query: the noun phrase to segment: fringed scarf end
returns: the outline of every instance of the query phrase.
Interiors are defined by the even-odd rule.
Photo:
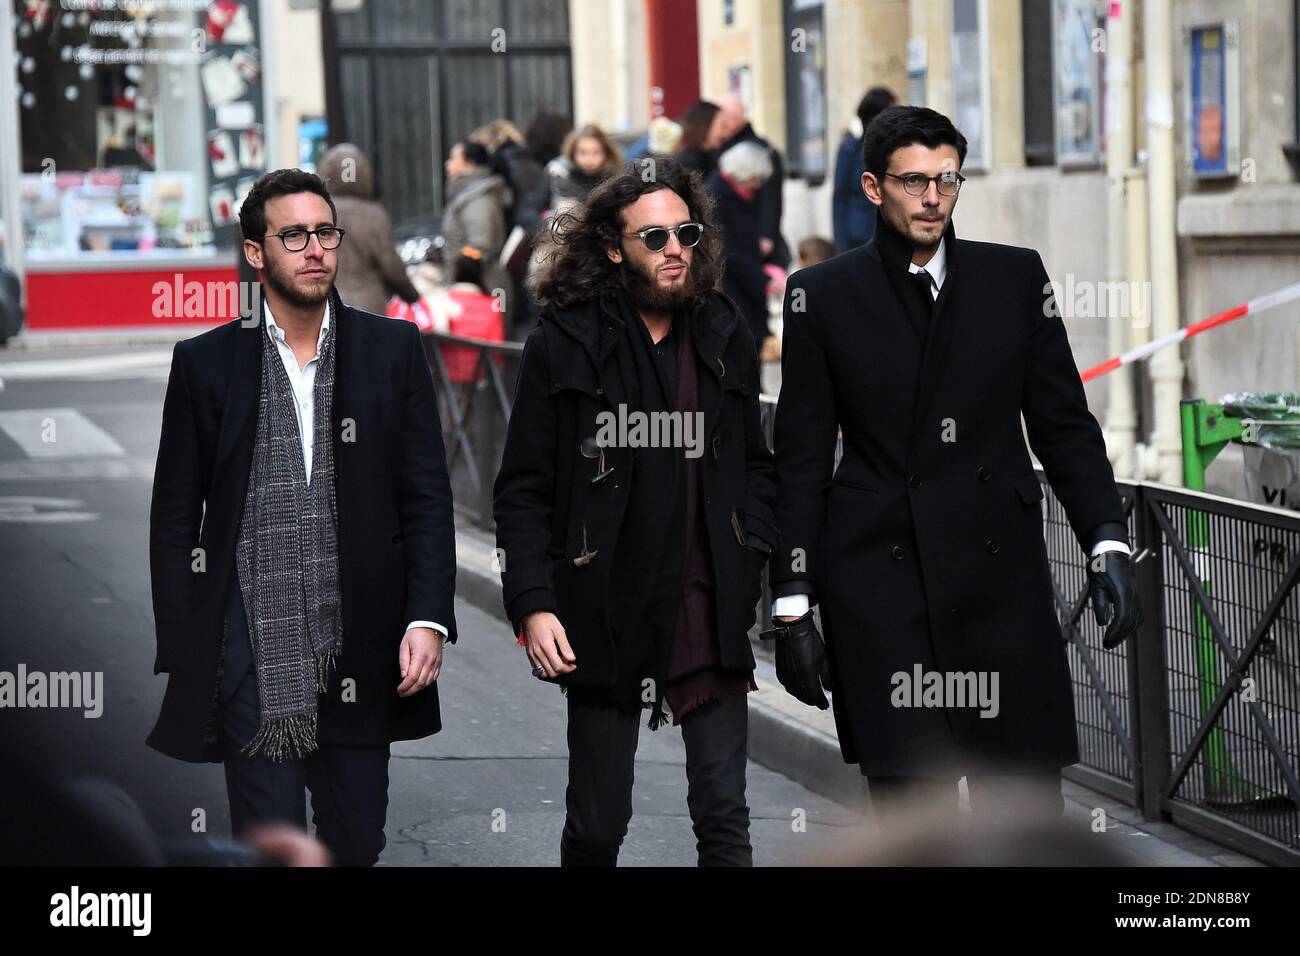
[[[317,749],[316,733],[317,729],[316,713],[300,713],[287,717],[262,721],[256,734],[242,752],[245,756],[263,755],[275,762],[302,759]]]

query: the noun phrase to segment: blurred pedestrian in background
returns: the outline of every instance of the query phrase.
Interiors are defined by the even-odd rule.
[[[682,119],[682,131],[675,158],[680,165],[699,173],[702,179],[706,181],[716,168],[716,151],[724,139],[722,122],[719,118],[720,111],[718,105],[708,100],[698,100],[688,108]]]
[[[546,166],[550,182],[551,202],[550,207],[552,216],[557,215],[570,205],[584,200],[591,189],[604,179],[620,170],[623,164],[621,152],[598,125],[588,124],[570,134],[565,143],[562,154]]]
[[[536,206],[537,195],[541,193],[541,206],[545,206],[548,187],[543,164],[537,161],[526,146],[524,137],[509,119],[497,119],[477,129],[470,136],[471,140],[482,143],[489,150],[489,165],[492,171],[501,177],[510,188],[511,200],[506,209],[507,230],[517,226],[523,228],[527,236],[534,235],[540,225],[540,207]]]
[[[863,152],[863,135],[867,126],[885,109],[896,104],[896,98],[890,90],[882,87],[875,87],[868,90],[858,105],[857,114],[851,122],[840,144],[835,165],[832,204],[833,234],[838,251],[843,252],[868,242],[874,236],[877,208],[866,198],[862,184],[862,176],[865,171]]]
[[[337,209],[338,225],[346,232],[347,240],[337,248],[338,270],[336,285],[343,301],[355,308],[381,315],[385,314],[388,301],[395,294],[408,303],[416,303],[420,296],[408,276],[404,265],[397,253],[391,220],[386,210],[377,199],[371,162],[360,148],[349,143],[333,146],[321,159],[318,173],[327,183]]]
[[[681,125],[662,115],[651,119],[647,127],[647,132],[625,150],[625,159],[636,160],[644,158],[671,158],[677,151],[682,132]]]
[[[724,292],[736,303],[749,326],[760,356],[770,335],[766,291],[769,278],[765,272],[761,247],[761,209],[758,193],[774,172],[770,151],[758,143],[747,141],[733,146],[720,156],[717,170],[707,179],[706,188],[716,201],[714,219],[722,237],[725,260],[722,288]]]
[[[721,143],[718,148],[719,155],[742,143],[753,143],[768,151],[772,172],[758,191],[757,202],[759,210],[760,244],[763,262],[773,264],[783,270],[789,266],[791,257],[782,233],[784,167],[780,154],[771,144],[756,133],[746,117],[744,104],[738,96],[729,94],[718,100]]]
[[[509,290],[509,279],[499,262],[506,235],[506,210],[511,198],[509,188],[502,176],[492,171],[487,148],[480,143],[467,140],[453,144],[445,168],[449,183],[447,199],[443,217],[443,239],[444,261],[449,267],[454,264],[454,254],[467,245],[480,250],[482,255],[484,279],[489,290]]]

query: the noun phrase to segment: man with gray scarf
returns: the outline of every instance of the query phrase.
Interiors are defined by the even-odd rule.
[[[170,677],[150,746],[182,760],[224,762],[234,836],[261,822],[282,821],[306,828],[305,790],[310,790],[316,834],[339,864],[373,865],[384,845],[390,743],[434,734],[441,728],[436,685],[444,641],[455,641],[453,606],[455,567],[452,504],[432,380],[415,326],[348,307],[333,288],[343,235],[326,184],[313,174],[285,168],[259,178],[240,209],[245,257],[260,275],[263,298],[250,313],[176,346],[166,397],[151,509],[150,558],[158,647],[154,671]]]

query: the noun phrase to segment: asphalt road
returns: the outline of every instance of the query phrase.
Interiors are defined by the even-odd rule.
[[[149,498],[170,349],[130,349],[0,354],[0,635],[0,670],[103,672],[102,715],[93,718],[73,709],[0,710],[0,728],[45,749],[62,776],[94,776],[117,783],[137,801],[154,830],[167,837],[183,838],[201,817],[210,835],[229,834],[221,766],[182,764],[143,745],[161,700],[165,679],[152,675],[153,639],[147,552]],[[434,738],[395,745],[391,772],[386,865],[551,865],[557,862],[566,776],[565,709],[560,691],[535,681],[502,622],[461,600],[457,608],[460,642],[448,650],[440,686],[445,730]],[[684,752],[679,731],[669,727],[653,733],[643,728],[636,769],[635,816],[620,861],[632,865],[692,865],[696,854],[685,798]],[[781,775],[751,763],[748,791],[757,864],[807,861],[839,847],[864,819]]]

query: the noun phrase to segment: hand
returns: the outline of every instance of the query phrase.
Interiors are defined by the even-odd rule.
[[[427,627],[416,627],[408,630],[403,637],[399,650],[399,667],[403,679],[396,689],[400,697],[408,697],[423,690],[435,682],[440,672],[442,660],[443,640],[441,633]]]
[[[776,363],[781,361],[781,339],[773,335],[768,335],[763,340],[760,347],[760,362],[764,364]]]
[[[823,691],[823,685],[829,686],[830,678],[829,665],[821,635],[817,630],[811,609],[801,617],[790,619],[783,616],[777,626],[760,634],[761,639],[776,638],[776,665],[778,679],[788,693],[805,703],[823,710],[829,708],[829,704]]]
[[[759,238],[759,245],[761,256],[765,259],[772,254],[775,247],[774,242],[771,238],[764,236]]]
[[[523,621],[526,653],[532,667],[542,667],[546,678],[554,678],[558,675],[570,673],[576,669],[576,656],[569,645],[564,629],[555,614],[548,611],[537,611],[527,615]]]
[[[288,824],[273,823],[259,826],[247,834],[242,841],[279,865],[291,867],[326,867],[330,865],[330,855],[328,849],[315,838]]]
[[[1107,551],[1090,558],[1088,564],[1089,589],[1097,625],[1107,627],[1103,639],[1103,647],[1109,649],[1116,647],[1137,630],[1144,619],[1135,588],[1134,565],[1131,557],[1119,551]]]

